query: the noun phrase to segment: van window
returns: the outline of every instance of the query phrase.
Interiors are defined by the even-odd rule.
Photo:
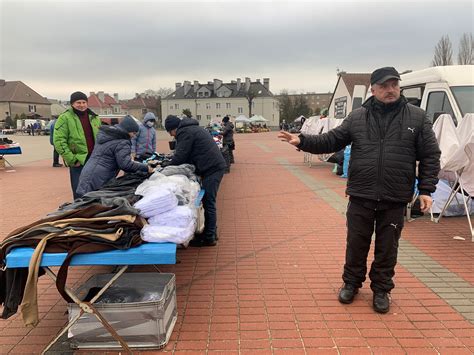
[[[353,99],[353,103],[352,110],[354,110],[362,106],[362,98],[360,97],[356,97]]]
[[[434,123],[437,117],[434,117],[435,113],[444,112],[442,113],[450,114],[454,121],[456,120],[455,116],[448,98],[445,92],[441,91],[436,92],[430,92],[428,98],[426,111],[428,116],[430,120]]]
[[[412,87],[408,88],[403,88],[402,93],[406,98],[410,104],[420,107],[424,87]]]
[[[458,104],[462,116],[468,113],[474,113],[474,99],[473,101],[474,93],[474,86],[460,86],[458,87],[451,87],[454,96]]]

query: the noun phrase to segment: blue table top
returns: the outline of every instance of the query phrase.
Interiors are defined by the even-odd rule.
[[[74,256],[71,262],[71,266],[90,265],[142,265],[165,264],[176,264],[176,251],[177,245],[173,243],[145,243],[137,247],[124,250],[114,250],[94,253],[80,254]],[[30,259],[35,249],[27,247],[19,247],[11,250],[6,257],[6,267],[11,268],[28,267]],[[68,253],[44,253],[40,266],[61,266]]]

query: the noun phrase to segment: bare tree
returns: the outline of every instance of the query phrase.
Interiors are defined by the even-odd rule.
[[[452,56],[453,54],[452,45],[448,35],[446,35],[441,38],[435,48],[434,57],[432,61],[432,66],[444,66],[453,64]]]
[[[258,92],[254,88],[250,88],[246,94],[246,96],[245,96],[248,102],[249,108],[249,119],[252,115],[252,106],[254,99],[258,96]]]
[[[164,87],[162,87],[157,90],[149,89],[145,90],[144,94],[148,96],[156,97],[160,97],[163,98],[171,94],[174,90],[170,88]]]
[[[460,41],[458,53],[458,64],[461,65],[469,65],[474,64],[474,39],[472,33],[464,33]]]

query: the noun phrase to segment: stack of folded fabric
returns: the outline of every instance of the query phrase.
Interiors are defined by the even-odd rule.
[[[134,207],[140,210],[140,215],[146,218],[150,218],[151,217],[170,210],[178,206],[178,200],[175,194],[171,190],[160,188],[158,185],[156,188],[152,188],[148,190],[146,195],[139,201],[134,204]]]

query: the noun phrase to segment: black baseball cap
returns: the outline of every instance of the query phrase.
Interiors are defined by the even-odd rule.
[[[371,76],[370,81],[371,85],[377,84],[381,84],[385,82],[390,79],[396,79],[401,80],[400,75],[396,69],[392,67],[385,67],[377,69],[371,74]]]

